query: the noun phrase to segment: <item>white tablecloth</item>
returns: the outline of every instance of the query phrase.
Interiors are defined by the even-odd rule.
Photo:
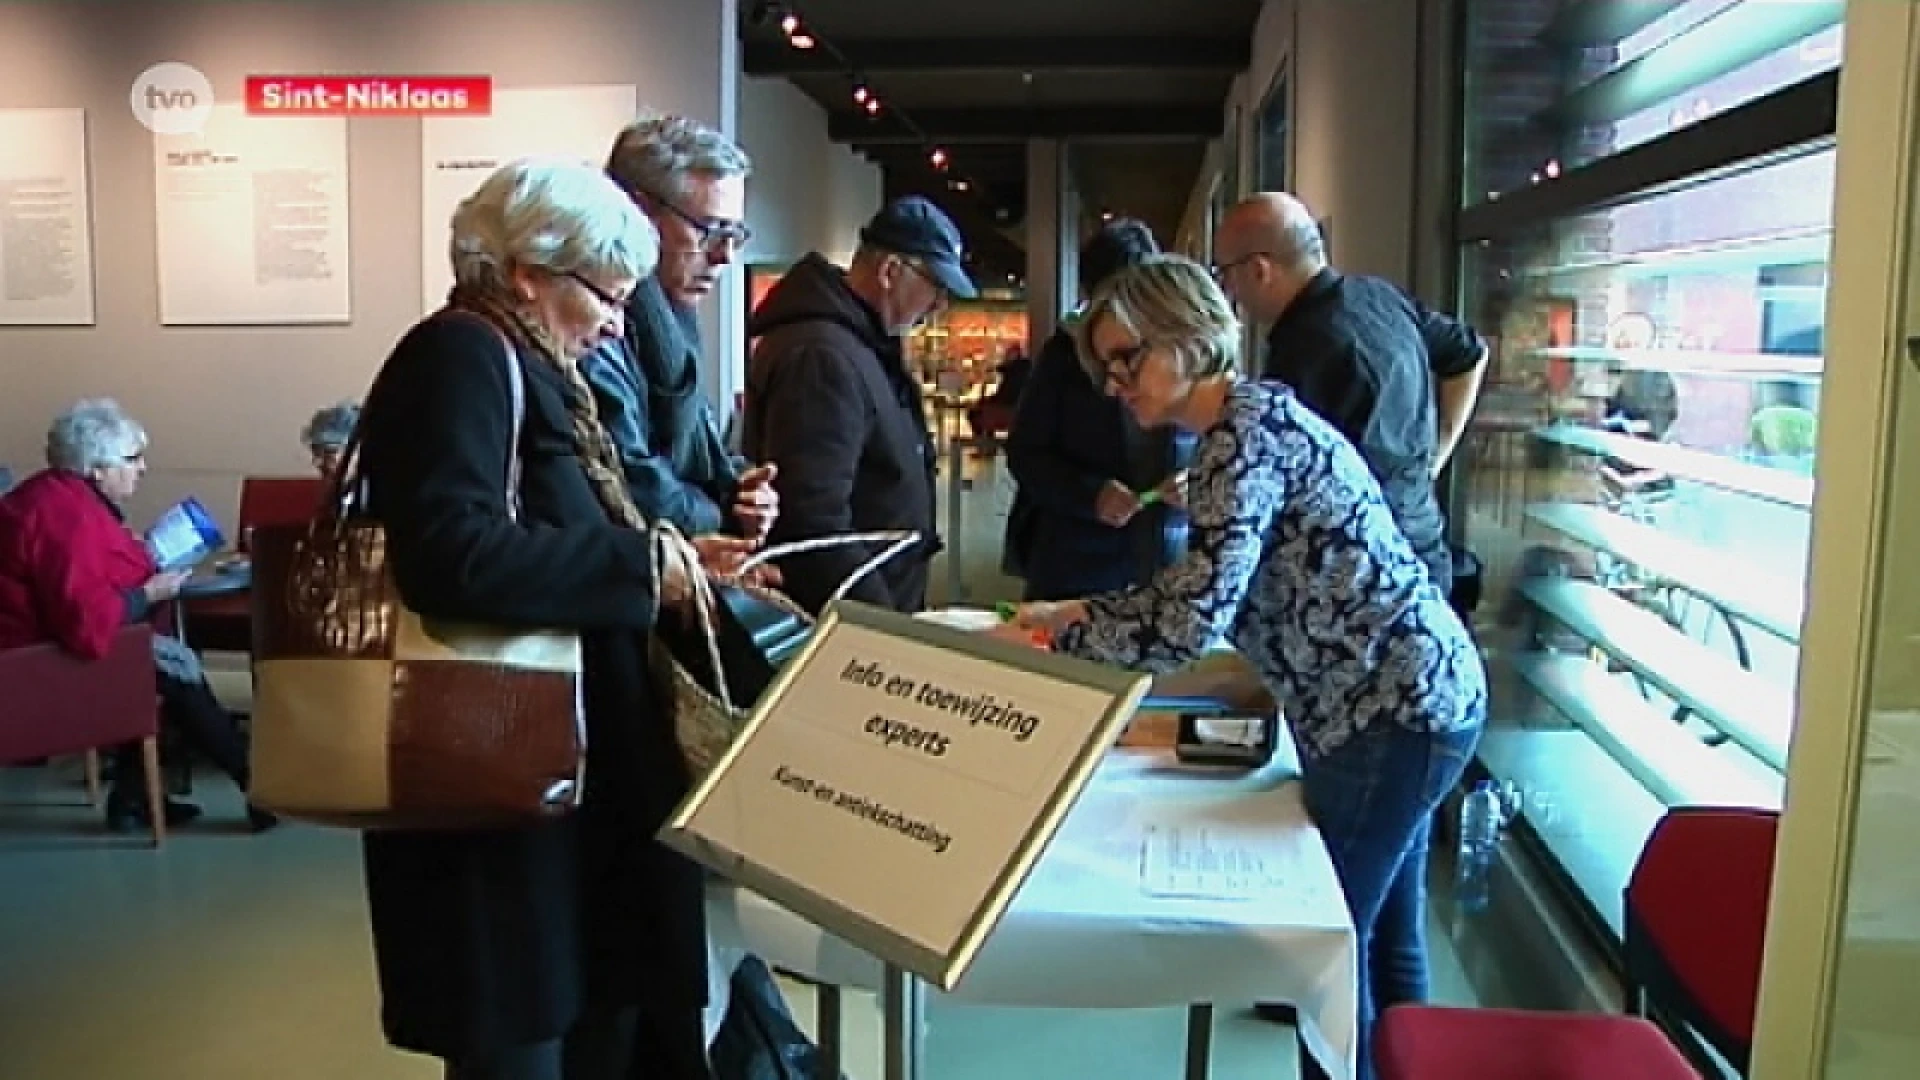
[[[1109,756],[950,998],[957,1001],[999,1005],[1080,1008],[1136,1008],[1274,1001],[1296,1005],[1302,1038],[1335,1078],[1352,1072],[1356,989],[1353,930],[1319,832],[1308,822],[1290,757],[1254,774],[1181,766],[1170,752],[1116,749]],[[747,890],[720,883],[709,889],[709,930],[723,970],[740,949],[755,952],[771,964],[822,982],[868,990],[880,989],[883,967],[877,959]],[[1235,849],[1259,864],[1264,883],[1234,897],[1170,894],[1166,881],[1151,886],[1144,851],[1149,830],[1191,838],[1205,828],[1211,847]],[[1228,892],[1213,879],[1193,891]]]

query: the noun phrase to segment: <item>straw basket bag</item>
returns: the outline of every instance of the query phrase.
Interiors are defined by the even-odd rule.
[[[873,571],[921,542],[915,531],[881,531],[824,537],[770,546],[747,559],[735,576],[717,581],[699,569],[698,556],[684,536],[668,523],[655,525],[656,579],[667,564],[678,560],[693,588],[688,614],[676,621],[663,616],[650,643],[651,656],[656,672],[670,688],[677,742],[695,780],[706,774],[743,728],[747,715],[785,661],[809,638],[814,619],[783,593],[741,579],[755,568],[782,557],[828,548],[857,545],[878,545],[879,551],[853,571],[827,600],[837,601]]]

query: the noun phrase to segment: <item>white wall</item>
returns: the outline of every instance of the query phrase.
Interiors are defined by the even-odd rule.
[[[748,262],[784,266],[815,250],[843,264],[853,253],[859,228],[879,209],[883,195],[881,169],[847,147],[829,142],[826,114],[819,104],[782,78],[741,78],[738,140],[754,161],[754,174],[748,189],[747,218],[755,233]]]
[[[1436,0],[1267,0],[1256,25],[1250,69],[1233,84],[1224,116],[1240,116],[1236,191],[1248,191],[1258,150],[1258,109],[1283,68],[1288,74],[1291,189],[1330,227],[1334,258],[1341,268],[1410,282],[1413,272],[1416,194],[1423,174],[1420,168],[1421,67],[1418,61],[1419,4]],[[1211,172],[1205,172],[1189,206],[1188,223],[1201,221]]]
[[[322,72],[491,75],[502,88],[613,82],[637,84],[643,107],[680,112],[733,131],[735,3],[731,0],[526,0],[520,4],[466,0],[403,4],[370,0],[305,0],[97,4],[49,1],[0,5],[0,107],[85,107],[92,175],[97,325],[90,328],[0,328],[0,460],[22,470],[39,466],[46,422],[55,411],[81,396],[110,394],[119,398],[150,430],[152,473],[132,511],[137,521],[183,493],[195,493],[230,521],[241,475],[306,471],[297,431],[315,407],[360,393],[398,336],[417,318],[421,241],[418,121],[399,117],[349,121],[353,322],[339,327],[163,328],[158,324],[151,138],[128,109],[128,90],[138,72],[162,60],[184,61],[205,72],[222,100],[237,100],[247,74]],[[709,358],[739,351],[737,283],[729,319],[724,298],[709,315]]]

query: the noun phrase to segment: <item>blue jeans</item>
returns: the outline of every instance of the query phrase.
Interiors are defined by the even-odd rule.
[[[1358,992],[1356,1031],[1359,1067],[1356,1080],[1372,1080],[1371,1038],[1377,1014],[1396,1003],[1425,1001],[1428,991],[1425,913],[1430,824],[1433,811],[1459,780],[1480,736],[1480,724],[1466,730],[1441,733],[1416,732],[1397,727],[1380,727],[1361,732],[1325,756],[1304,762],[1303,787],[1306,809],[1323,836],[1356,929]]]

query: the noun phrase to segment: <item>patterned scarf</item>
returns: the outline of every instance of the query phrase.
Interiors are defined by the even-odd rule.
[[[616,447],[598,417],[593,396],[576,360],[567,356],[547,330],[518,310],[502,292],[456,286],[449,296],[447,309],[467,312],[483,318],[500,330],[522,353],[534,355],[562,374],[568,385],[567,403],[573,441],[597,498],[612,522],[645,532],[652,524],[639,512],[627,490]]]

